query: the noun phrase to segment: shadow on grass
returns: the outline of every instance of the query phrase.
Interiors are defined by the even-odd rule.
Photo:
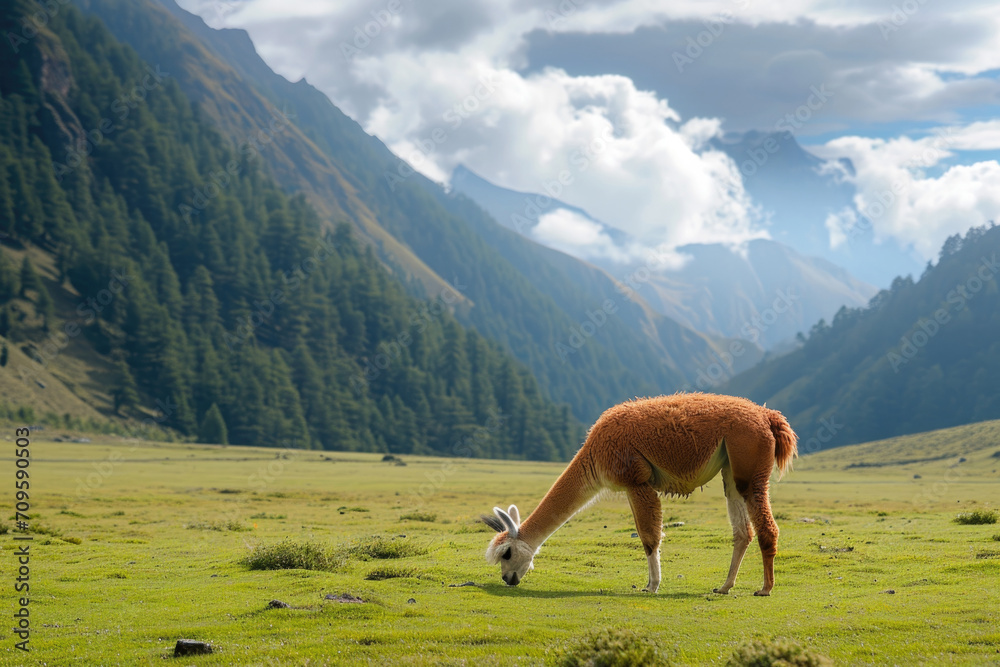
[[[506,597],[551,598],[603,597],[620,598],[641,596],[653,598],[674,599],[684,599],[703,598],[706,593],[672,592],[661,592],[651,595],[637,590],[621,592],[602,590],[540,590],[519,586],[513,587],[498,583],[480,584],[481,589],[488,594]]]

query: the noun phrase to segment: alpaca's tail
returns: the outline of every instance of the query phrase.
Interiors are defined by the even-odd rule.
[[[792,459],[798,455],[797,446],[798,438],[783,415],[775,410],[767,410],[771,430],[775,438],[775,459],[779,472],[779,478],[791,468]]]

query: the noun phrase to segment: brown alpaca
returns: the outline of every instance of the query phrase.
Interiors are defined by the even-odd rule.
[[[737,397],[698,393],[683,393],[624,402],[605,411],[590,430],[584,444],[532,514],[522,523],[515,505],[506,512],[494,507],[496,517],[484,516],[482,520],[499,532],[485,553],[490,564],[500,563],[505,584],[516,585],[533,566],[533,557],[548,537],[604,490],[624,491],[630,503],[637,530],[648,559],[649,579],[644,591],[656,592],[660,581],[661,506],[658,494],[688,495],[721,472],[735,546],[727,579],[715,592],[725,594],[733,587],[746,550],[756,531],[764,563],[764,585],[754,595],[769,595],[774,583],[773,564],[779,531],[771,512],[769,500],[769,479],[774,465],[784,474],[797,454],[797,437],[781,413]]]

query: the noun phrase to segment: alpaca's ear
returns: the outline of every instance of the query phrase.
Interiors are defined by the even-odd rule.
[[[494,507],[494,512],[499,519],[503,522],[511,538],[516,539],[518,534],[518,525],[507,512],[498,507]]]
[[[508,513],[516,525],[520,526],[521,521],[520,520],[518,508],[512,504],[508,509]]]
[[[480,520],[498,533],[503,532],[507,528],[498,517],[485,515],[481,515]]]

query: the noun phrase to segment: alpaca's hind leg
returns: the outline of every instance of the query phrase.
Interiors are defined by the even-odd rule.
[[[747,498],[747,505],[750,517],[758,534],[758,543],[760,547],[763,561],[764,577],[763,587],[754,594],[760,596],[768,596],[774,585],[773,563],[776,554],[779,530],[771,511],[769,500],[769,477],[759,476],[751,485]]]
[[[662,511],[659,497],[654,489],[647,484],[628,487],[626,492],[633,514],[638,534],[644,548],[647,558],[649,570],[649,578],[646,586],[643,590],[653,593],[657,591],[660,581],[660,545],[662,537]]]
[[[722,470],[722,474],[724,490],[727,500],[728,513],[733,533],[733,553],[730,567],[726,581],[721,587],[713,589],[715,593],[726,594],[735,585],[739,570],[746,551],[753,537],[754,533],[746,504],[743,498],[736,489],[731,466],[727,463]]]

